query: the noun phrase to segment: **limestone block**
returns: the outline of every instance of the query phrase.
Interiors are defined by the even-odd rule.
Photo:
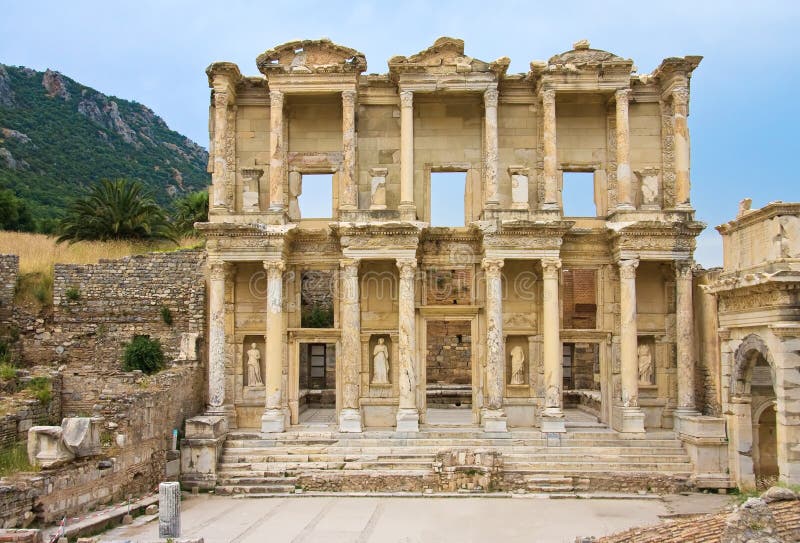
[[[100,436],[103,425],[103,418],[75,417],[72,418],[64,418],[61,425],[62,431],[62,436],[65,446],[69,450],[77,457],[83,457],[96,455],[100,453],[101,449]]]
[[[199,416],[186,420],[186,438],[181,443],[181,458],[180,463],[181,481],[187,485],[211,489],[215,486],[217,464],[228,429],[227,420],[224,416]]]
[[[73,460],[75,456],[71,451],[67,449],[64,443],[63,438],[62,428],[58,426],[33,426],[28,433],[28,457],[31,464],[46,469],[58,467]]]
[[[226,435],[228,430],[227,421],[225,417],[221,416],[198,416],[186,420],[186,439],[199,438],[214,439]]]
[[[178,360],[198,360],[197,351],[197,341],[200,334],[196,332],[185,332],[181,334],[180,347],[180,351],[178,356]]]

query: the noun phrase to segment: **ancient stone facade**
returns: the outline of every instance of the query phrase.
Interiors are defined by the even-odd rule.
[[[800,382],[797,375],[800,370],[800,204],[776,202],[757,210],[749,210],[749,201],[745,200],[736,219],[717,227],[723,238],[724,266],[721,272],[714,273],[703,288],[708,295],[716,297],[718,309],[719,377],[712,392],[716,394],[726,421],[730,442],[728,460],[733,479],[742,486],[768,484],[778,478],[785,483],[800,484]]]
[[[243,76],[236,65],[224,61],[209,65],[212,187],[209,222],[198,225],[208,238],[209,279],[209,416],[224,417],[228,426],[280,433],[301,420],[302,402],[300,355],[308,344],[336,345],[336,412],[340,432],[360,432],[373,426],[414,433],[427,420],[429,346],[453,346],[451,338],[428,338],[432,323],[456,323],[471,340],[467,369],[473,422],[488,431],[503,432],[512,427],[534,427],[564,433],[564,344],[580,345],[579,384],[592,387],[600,420],[624,434],[678,426],[677,419],[697,415],[693,311],[693,250],[703,224],[695,220],[690,198],[688,115],[689,83],[701,57],[667,58],[650,74],[636,74],[632,61],[578,42],[571,50],[531,64],[527,74],[508,74],[509,58],[486,62],[466,55],[461,39],[441,38],[423,52],[390,58],[386,75],[366,75],[365,55],[327,40],[295,41],[267,50],[255,61],[261,76]],[[466,182],[452,191],[464,204],[464,227],[446,228],[431,226],[431,175],[440,172],[461,172]],[[332,322],[327,326],[303,327],[303,276],[311,271],[332,274]],[[564,216],[564,172],[590,172],[593,180],[596,213],[589,217]],[[303,216],[303,186],[316,174],[332,175],[328,218]],[[259,350],[263,386],[250,386],[246,354],[254,342]],[[380,338],[389,357],[374,355]]]
[[[19,272],[19,257],[16,255],[0,255],[0,325],[4,324],[6,321],[10,320],[12,314],[17,277]]]

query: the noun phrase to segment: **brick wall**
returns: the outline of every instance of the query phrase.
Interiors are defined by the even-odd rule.
[[[562,275],[563,293],[563,327],[567,329],[596,329],[596,272],[592,269],[573,269],[564,271]]]
[[[425,272],[426,287],[425,291],[426,305],[469,305],[472,301],[471,296],[473,276],[471,267],[451,270],[429,269]]]
[[[0,325],[10,320],[13,309],[13,303],[17,277],[19,273],[19,257],[16,255],[0,255]]]
[[[426,353],[427,383],[432,384],[440,383],[451,384],[471,384],[471,353],[472,343],[470,322],[465,321],[429,321],[427,327],[427,349]]]
[[[11,446],[17,442],[27,441],[27,432],[30,427],[37,425],[58,425],[61,421],[61,407],[62,377],[59,372],[50,372],[52,394],[50,402],[44,404],[24,393],[18,393],[14,395],[4,397],[4,413],[0,418],[0,448]]]

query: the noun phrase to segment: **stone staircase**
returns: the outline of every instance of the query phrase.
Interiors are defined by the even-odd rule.
[[[692,470],[691,460],[672,431],[650,432],[640,439],[627,439],[599,425],[570,425],[566,434],[548,436],[534,429],[515,429],[505,434],[487,434],[476,428],[454,427],[426,427],[416,434],[399,434],[389,430],[372,430],[359,434],[343,434],[332,429],[294,428],[285,433],[272,435],[235,431],[229,434],[218,465],[217,494],[257,495],[295,492],[296,487],[308,491],[397,491],[420,492],[424,490],[458,492],[511,491],[543,492],[635,491],[675,491],[685,488]]]

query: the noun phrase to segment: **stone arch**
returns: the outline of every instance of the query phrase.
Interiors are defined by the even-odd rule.
[[[734,354],[734,364],[731,379],[730,388],[732,396],[746,396],[750,394],[751,378],[752,371],[757,362],[759,357],[763,357],[769,365],[773,374],[773,384],[774,382],[774,364],[773,359],[768,347],[761,337],[756,334],[750,334],[744,338]]]

